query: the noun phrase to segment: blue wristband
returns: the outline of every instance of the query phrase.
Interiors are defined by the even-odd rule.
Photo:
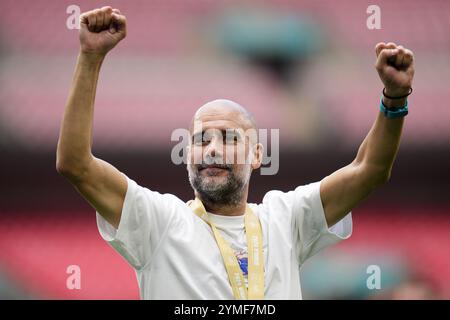
[[[381,97],[380,106],[380,111],[388,118],[398,118],[406,116],[408,113],[408,103],[406,100],[406,104],[402,107],[394,107],[390,108],[386,107],[383,103],[383,97]]]

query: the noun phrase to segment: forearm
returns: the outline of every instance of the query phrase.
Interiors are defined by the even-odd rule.
[[[57,165],[59,169],[66,170],[82,170],[85,165],[92,159],[92,155],[91,151],[94,109],[95,95],[100,68],[104,57],[80,53],[78,57],[72,85],[65,109],[61,127],[57,150]]]
[[[360,147],[356,156],[355,163],[362,166],[364,174],[370,179],[380,182],[384,182],[389,179],[392,167],[395,160],[400,143],[403,126],[404,122],[404,118],[390,119],[386,117],[383,113],[379,112],[376,120]],[[397,107],[405,104],[405,100],[391,100],[384,97],[383,102],[387,107]]]
[[[382,112],[378,112],[376,120],[360,146],[356,157],[352,163],[334,172],[323,179],[320,188],[320,194],[328,226],[332,226],[362,201],[367,198],[373,190],[389,180],[392,168],[399,146],[404,122],[404,118],[387,118]],[[413,62],[413,52],[393,43],[380,43],[376,44],[375,51],[377,58],[375,66],[384,86],[383,104],[387,107],[400,107],[405,105],[406,101],[403,97],[407,97],[411,92],[414,71]],[[386,98],[385,96],[398,97],[393,99]]]

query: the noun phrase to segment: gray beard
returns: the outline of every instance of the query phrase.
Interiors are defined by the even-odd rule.
[[[208,204],[231,206],[239,204],[242,198],[243,194],[243,189],[245,185],[245,181],[240,180],[232,171],[229,171],[229,176],[225,184],[217,185],[211,185],[204,182],[197,170],[196,174],[189,175],[189,180],[191,185],[193,189],[197,191],[202,201]]]

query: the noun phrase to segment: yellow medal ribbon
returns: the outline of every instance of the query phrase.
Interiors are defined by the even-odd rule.
[[[243,274],[236,257],[231,247],[223,238],[214,224],[210,220],[208,215],[200,199],[191,200],[188,204],[195,214],[210,225],[214,235],[223,259],[235,299],[244,300],[248,299],[255,300],[264,299],[264,265],[263,248],[262,229],[258,218],[253,212],[247,203],[244,218],[244,222],[246,234],[248,251],[248,289],[246,288]]]

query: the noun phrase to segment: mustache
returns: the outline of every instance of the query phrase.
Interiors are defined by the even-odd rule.
[[[199,171],[208,168],[218,168],[227,170],[231,171],[232,169],[232,165],[230,164],[224,164],[208,163],[203,163],[197,166],[197,167]]]

